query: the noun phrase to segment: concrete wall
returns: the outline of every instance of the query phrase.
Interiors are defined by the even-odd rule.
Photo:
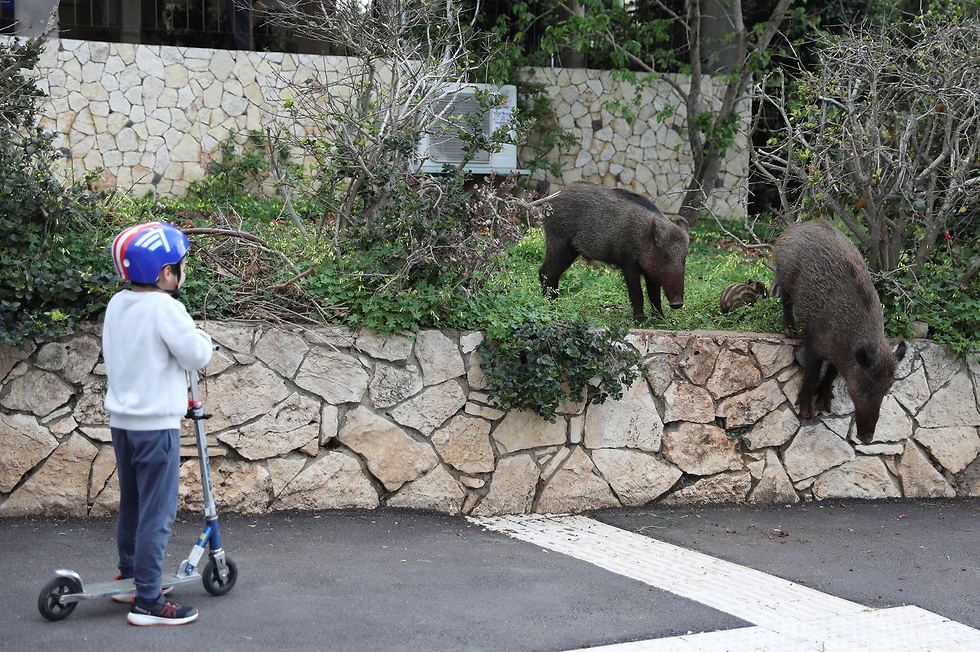
[[[483,515],[513,512],[561,512],[627,505],[727,502],[780,503],[837,498],[980,496],[980,363],[957,362],[931,341],[915,341],[884,404],[873,443],[864,446],[855,440],[851,403],[838,383],[832,413],[801,424],[793,404],[800,381],[795,342],[768,334],[633,332],[628,339],[641,353],[650,378],[636,382],[621,400],[598,405],[568,401],[553,424],[527,413],[499,411],[488,399],[478,352],[480,333],[425,331],[409,336],[382,336],[335,327],[307,329],[211,321],[202,325],[222,347],[206,370],[205,401],[217,499],[222,510],[256,514],[275,510],[394,506]],[[119,505],[110,435],[102,405],[105,387],[97,326],[89,326],[62,341],[15,349],[0,346],[0,516],[33,514],[94,515],[112,513]],[[200,508],[196,452],[189,427],[182,442],[182,509]]]
[[[100,185],[143,193],[154,191],[164,195],[183,194],[189,183],[202,177],[209,162],[219,153],[218,144],[231,134],[244,143],[248,130],[264,128],[282,106],[288,84],[317,79],[328,84],[350,65],[345,57],[253,52],[65,40],[51,40],[40,63],[40,86],[51,96],[44,106],[43,126],[59,135],[56,142],[77,174],[104,168]],[[529,78],[544,84],[555,108],[552,120],[575,135],[579,143],[565,154],[552,153],[565,170],[559,178],[549,178],[555,188],[580,179],[650,194],[667,213],[677,211],[692,165],[684,131],[684,110],[660,123],[655,113],[678,102],[667,84],[656,83],[643,92],[636,122],[629,124],[603,108],[607,101],[631,102],[636,92],[627,84],[616,83],[607,71],[541,68],[528,70]],[[746,210],[748,159],[744,132],[740,134],[722,169],[712,206],[721,216],[743,216]],[[707,79],[706,97],[720,96]],[[748,102],[741,107],[742,123],[748,122]]]

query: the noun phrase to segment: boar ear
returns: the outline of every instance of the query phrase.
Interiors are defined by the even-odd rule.
[[[689,222],[682,218],[677,219],[674,223],[681,228],[685,233],[689,234],[690,230]]]
[[[854,353],[856,360],[861,367],[866,369],[872,367],[873,357],[873,349],[867,345],[863,343],[857,346]]]
[[[896,361],[901,361],[904,357],[906,353],[907,349],[907,345],[905,341],[901,340],[898,344],[893,351]]]

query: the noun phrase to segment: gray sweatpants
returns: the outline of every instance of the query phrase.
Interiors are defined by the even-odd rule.
[[[160,594],[164,555],[176,513],[179,485],[179,429],[137,431],[111,428],[120,492],[120,505],[117,526],[117,542],[119,558],[119,570],[123,578],[133,577],[137,589],[136,599],[144,603],[156,602]]]

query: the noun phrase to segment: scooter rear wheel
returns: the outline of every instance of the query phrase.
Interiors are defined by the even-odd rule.
[[[51,621],[61,620],[69,616],[77,606],[77,602],[63,604],[59,602],[60,596],[74,593],[78,593],[82,590],[73,579],[65,577],[56,577],[47,583],[42,589],[38,598],[38,608],[42,616]]]
[[[237,580],[238,571],[237,564],[232,557],[226,555],[225,560],[228,572],[227,578],[222,582],[214,558],[210,558],[204,570],[202,580],[205,588],[211,595],[218,596],[226,594],[233,588]]]

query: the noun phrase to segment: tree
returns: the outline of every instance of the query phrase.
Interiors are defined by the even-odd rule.
[[[823,37],[819,67],[802,73],[788,98],[785,83],[758,85],[766,101],[775,106],[784,125],[757,154],[755,167],[778,188],[782,218],[791,223],[801,216],[824,216],[840,220],[860,243],[873,271],[887,273],[907,262],[913,269],[923,264],[950,232],[976,238],[975,222],[980,203],[980,20],[970,18],[944,21],[919,19],[911,27],[893,23],[876,28],[854,29],[839,38]]]
[[[343,261],[345,248],[387,252],[372,271],[386,288],[404,287],[415,270],[465,269],[463,277],[471,275],[487,246],[514,221],[514,201],[492,202],[486,192],[483,205],[472,207],[463,165],[478,151],[496,151],[504,142],[517,142],[527,128],[515,112],[509,124],[488,135],[482,127],[485,115],[501,100],[492,93],[478,93],[470,116],[457,119],[457,92],[485,62],[473,56],[472,40],[480,36],[460,5],[447,0],[387,0],[379,3],[356,0],[311,0],[284,6],[274,19],[293,33],[349,55],[328,71],[313,70],[289,80],[281,117],[286,129],[271,138],[310,161],[309,193],[323,212],[315,235],[330,232],[335,261]],[[457,137],[464,143],[464,160],[441,176],[419,173],[418,144],[424,135],[440,138]]]
[[[619,77],[637,85],[660,79],[672,88],[686,116],[686,128],[693,161],[693,171],[684,193],[679,215],[693,225],[704,211],[725,154],[732,141],[737,125],[737,110],[751,79],[768,61],[770,46],[790,10],[791,0],[777,0],[764,23],[747,28],[741,0],[732,0],[726,12],[723,3],[714,1],[684,0],[681,12],[664,0],[652,1],[669,18],[637,28],[631,33],[614,30],[616,10],[611,10],[600,0],[577,3],[585,7],[584,15],[572,16],[561,26],[552,30],[552,37],[556,43],[571,41],[584,49],[597,40],[609,48]],[[725,83],[718,109],[713,108],[705,89],[707,71],[720,67],[714,59],[723,43],[729,52],[729,64],[716,73]],[[726,15],[732,29],[720,39],[712,41],[705,36],[706,5],[711,5],[715,16]],[[675,49],[656,46],[668,40],[670,24],[681,27],[686,62],[678,60]],[[684,79],[670,73],[677,69],[688,74]],[[570,4],[559,2],[559,6],[571,13]]]

